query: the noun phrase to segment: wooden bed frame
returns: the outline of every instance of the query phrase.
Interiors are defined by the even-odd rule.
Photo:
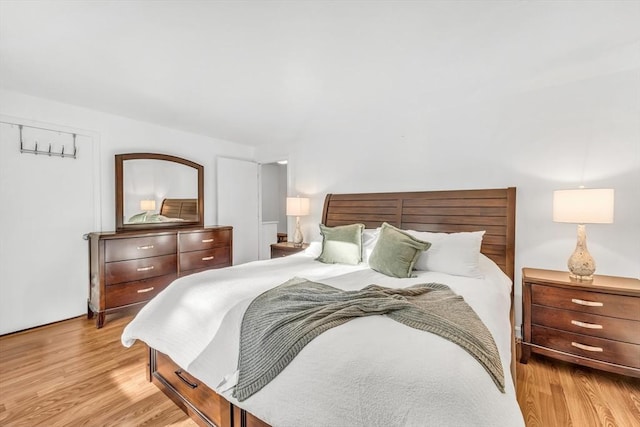
[[[328,226],[356,223],[364,223],[367,228],[375,228],[386,222],[403,229],[437,232],[486,231],[480,251],[493,260],[514,283],[515,219],[516,189],[512,187],[500,189],[350,194],[327,194],[321,221]],[[244,410],[234,405],[180,368],[167,356],[150,347],[149,351],[148,378],[155,384],[200,425],[223,427],[269,427],[266,423]],[[515,351],[513,289],[510,315],[512,338],[512,352],[511,373],[515,382]]]
[[[170,218],[180,218],[186,221],[198,221],[199,216],[198,205],[198,199],[163,199],[159,213]]]

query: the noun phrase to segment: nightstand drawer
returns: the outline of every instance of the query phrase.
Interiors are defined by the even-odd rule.
[[[555,350],[580,356],[635,368],[640,368],[640,345],[627,343],[567,332],[555,329],[532,325],[532,343],[538,345]]]
[[[180,252],[196,251],[210,249],[216,247],[225,247],[230,245],[231,239],[231,230],[227,229],[223,230],[212,230],[197,232],[191,232],[181,233],[179,237]]]
[[[107,286],[124,282],[135,281],[169,274],[176,273],[176,254],[167,255],[149,258],[136,259],[128,261],[120,261],[105,264],[105,281]]]
[[[271,249],[271,256],[272,260],[274,258],[285,257],[292,254],[292,252],[290,251],[286,251],[275,249]]]
[[[151,257],[176,253],[176,244],[177,240],[175,234],[171,235],[166,235],[150,236],[121,239],[116,239],[105,241],[105,262],[110,262],[135,259]]]
[[[275,243],[270,245],[271,251],[271,259],[275,258],[284,257],[300,252],[304,251],[310,245],[305,243],[298,246],[291,242],[283,242],[281,243]]]
[[[542,305],[551,307],[619,318],[640,321],[640,298],[636,297],[570,289],[534,284],[531,286],[532,304]]]
[[[544,326],[575,333],[631,343],[640,344],[640,322],[629,320],[591,314],[536,305],[532,305],[531,310],[531,320],[533,324]]]

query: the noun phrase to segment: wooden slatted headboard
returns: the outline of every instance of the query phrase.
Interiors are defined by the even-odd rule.
[[[186,221],[198,221],[198,212],[197,199],[164,199],[161,206],[160,214],[170,218],[180,218]]]
[[[375,228],[386,222],[399,228],[419,231],[442,232],[453,232],[486,230],[483,240],[481,252],[490,258],[514,281],[515,221],[516,189],[511,187],[499,189],[410,192],[342,194],[327,194],[325,201],[322,218],[322,223],[328,226],[344,225],[358,222],[365,224],[366,228]]]

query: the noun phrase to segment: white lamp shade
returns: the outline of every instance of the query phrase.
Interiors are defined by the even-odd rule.
[[[141,200],[140,203],[140,209],[144,211],[152,211],[156,209],[156,204],[155,200]]]
[[[286,202],[286,216],[304,216],[309,214],[309,198],[293,197],[287,197]]]
[[[614,189],[573,189],[571,190],[558,190],[554,191],[553,200],[553,221],[579,224],[598,223],[613,223],[614,213]]]

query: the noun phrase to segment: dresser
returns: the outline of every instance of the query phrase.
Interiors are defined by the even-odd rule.
[[[88,318],[96,317],[96,327],[101,328],[104,324],[106,314],[130,307],[143,305],[165,288],[177,278],[205,270],[224,267],[232,265],[232,227],[226,226],[172,229],[157,231],[132,231],[113,233],[89,233],[87,237],[89,241],[89,264],[90,278],[88,308]]]
[[[523,268],[523,338],[520,362],[527,363],[531,353],[535,353],[585,366],[640,378],[640,279],[595,275],[593,281],[580,281],[570,278],[568,272]]]

